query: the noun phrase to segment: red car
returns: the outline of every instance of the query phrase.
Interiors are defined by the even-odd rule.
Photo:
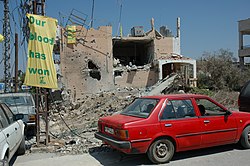
[[[245,148],[250,148],[250,113],[231,111],[215,101],[208,97],[203,95],[185,94],[177,94],[175,95],[153,96],[148,96],[136,99],[120,113],[112,116],[104,117],[100,118],[98,122],[98,132],[95,133],[95,137],[101,140],[106,144],[110,145],[114,148],[125,153],[130,154],[147,153],[150,160],[154,163],[162,163],[169,162],[173,156],[175,152],[183,151],[202,148],[235,143],[239,142]]]

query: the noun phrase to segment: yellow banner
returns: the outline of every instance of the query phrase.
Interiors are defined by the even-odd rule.
[[[4,39],[4,35],[3,37],[0,33],[0,41],[1,43]]]
[[[76,30],[76,26],[67,26],[67,43],[70,44],[75,44],[76,42],[76,34],[75,36]]]
[[[56,19],[38,15],[28,14],[27,15],[29,22],[30,34],[29,38],[28,51],[28,59],[25,79],[24,84],[30,86],[49,88],[57,89],[57,82],[56,71],[53,59],[53,48],[56,35],[57,21]]]

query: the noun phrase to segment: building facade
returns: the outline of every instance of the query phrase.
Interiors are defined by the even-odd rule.
[[[102,26],[97,29],[92,28],[88,29],[82,26],[76,26],[73,35],[74,41],[72,42],[72,36],[68,35],[72,33],[66,29],[61,29],[61,36],[58,44],[60,49],[62,81],[64,87],[70,91],[74,98],[78,99],[90,93],[97,93],[110,90],[119,87],[128,87],[143,88],[151,86],[163,79],[174,73],[182,73],[186,80],[186,82],[192,86],[196,86],[196,61],[181,55],[180,40],[180,19],[177,17],[177,33],[174,37],[166,27],[161,28],[162,34],[157,31],[154,26],[154,19],[151,20],[151,29],[147,32],[144,33],[144,30],[142,26],[132,28],[130,35],[125,37],[121,36],[112,37],[112,26]]]

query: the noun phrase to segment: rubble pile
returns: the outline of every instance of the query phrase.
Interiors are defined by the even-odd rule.
[[[31,148],[31,152],[38,151],[52,152],[56,152],[64,154],[80,154],[89,152],[91,149],[95,149],[94,147],[100,146],[103,143],[94,138],[94,134],[97,130],[97,123],[99,118],[105,116],[111,115],[121,110],[135,98],[139,96],[138,90],[131,88],[124,89],[118,89],[112,92],[106,92],[99,94],[95,95],[91,94],[80,100],[76,102],[64,101],[60,103],[54,104],[50,104],[49,123],[49,130],[51,138],[49,145],[44,149],[35,145]]]

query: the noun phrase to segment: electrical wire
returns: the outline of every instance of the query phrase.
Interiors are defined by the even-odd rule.
[[[65,125],[69,130],[70,132],[76,136],[80,137],[81,138],[85,138],[83,137],[71,129],[71,128],[66,122],[62,116],[63,115],[59,112],[61,111],[57,111],[57,112],[59,115],[61,119]],[[49,94],[52,100],[52,104],[53,102],[57,109],[57,104],[56,104],[52,94],[50,90],[49,93]]]

